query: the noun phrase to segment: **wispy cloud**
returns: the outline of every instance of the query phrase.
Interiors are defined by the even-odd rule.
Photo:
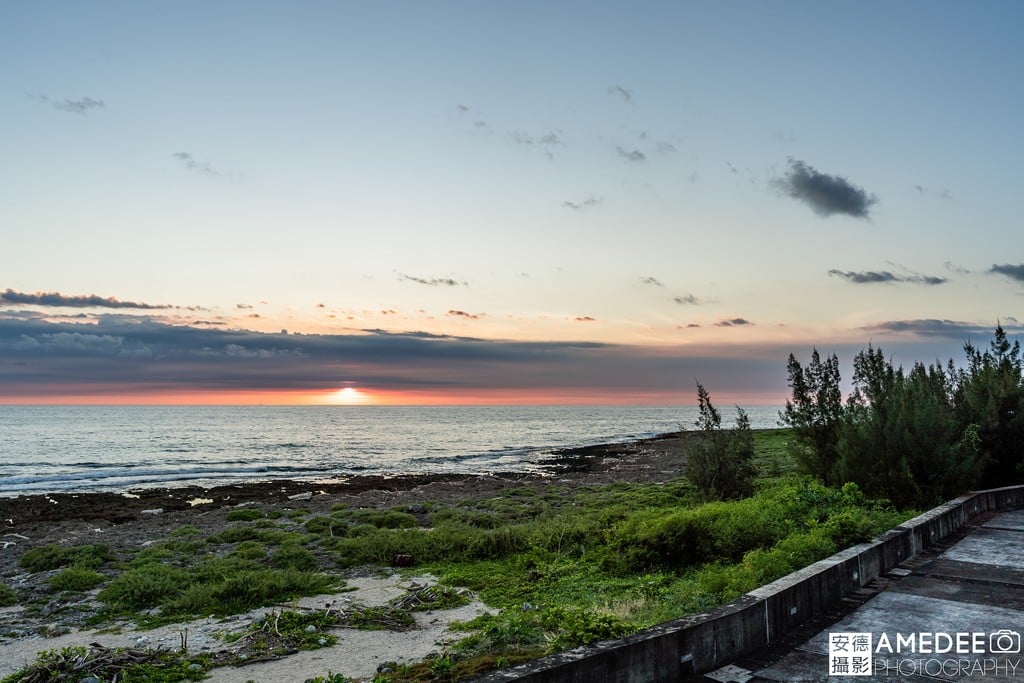
[[[688,294],[684,296],[677,296],[673,299],[675,303],[683,305],[698,305],[702,302],[692,294]]]
[[[19,292],[9,288],[0,293],[0,303],[15,306],[31,305],[36,306],[75,308],[107,308],[149,310],[163,310],[177,308],[182,308],[169,305],[159,305],[120,300],[113,297],[103,297],[94,294],[82,295],[67,295],[56,292],[45,293],[41,292],[31,293]],[[189,310],[199,310],[194,308]]]
[[[637,149],[628,150],[620,146],[616,146],[616,150],[619,156],[631,162],[642,162],[646,161],[647,157],[643,152]]]
[[[935,191],[931,191],[926,187],[919,184],[915,184],[914,187],[919,194],[932,194],[942,199],[952,200],[953,196],[950,190],[946,189]]]
[[[57,100],[41,94],[42,95],[28,95],[42,103],[46,103],[59,110],[84,116],[92,110],[104,108],[105,104],[103,100],[97,100],[87,96],[77,100],[67,99]]]
[[[187,170],[200,174],[212,177],[230,177],[230,174],[216,169],[208,162],[202,161],[198,161],[191,153],[185,152],[177,152],[171,155],[180,161]]]
[[[567,200],[563,202],[563,206],[577,211],[599,205],[604,200],[601,198],[590,196],[581,201],[573,202]]]
[[[1019,282],[1024,282],[1024,264],[993,264],[988,272],[990,273],[1003,275]]]
[[[755,323],[743,318],[733,318],[719,321],[715,323],[715,326],[720,327],[732,327],[753,325]]]
[[[877,197],[870,195],[862,188],[851,183],[844,177],[822,173],[803,161],[789,158],[789,173],[784,178],[771,181],[779,190],[806,204],[816,213],[822,216],[828,216],[834,214],[843,214],[858,218],[867,218],[871,206],[877,203]]]
[[[426,278],[408,275],[403,273],[399,273],[400,280],[428,286],[468,286],[468,282],[463,281],[461,282],[449,277],[444,277]]]
[[[646,276],[641,278],[641,282],[642,284],[656,287],[663,288],[664,284],[659,280],[652,276]]]
[[[557,147],[566,146],[562,137],[563,131],[559,129],[553,129],[546,133],[539,135],[534,135],[518,130],[511,132],[511,139],[517,144],[524,147],[539,149],[550,159],[554,158],[554,152]]]
[[[484,318],[485,314],[482,313],[478,314],[472,314],[462,310],[454,309],[450,309],[446,315],[450,317],[457,317],[474,320],[478,320]]]
[[[949,282],[947,278],[917,274],[901,275],[895,274],[890,271],[845,271],[833,269],[828,271],[828,275],[842,278],[856,284],[893,283],[910,283],[930,285],[939,285]]]
[[[610,95],[617,97],[628,103],[632,102],[632,91],[618,84],[609,86],[607,90]]]
[[[574,318],[574,321],[579,322],[595,322],[596,318],[589,316],[578,316]]]

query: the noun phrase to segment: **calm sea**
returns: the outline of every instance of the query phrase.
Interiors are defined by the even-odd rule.
[[[216,485],[246,480],[326,478],[351,474],[436,473],[476,473],[535,470],[555,449],[635,439],[693,427],[696,407],[390,407],[358,406],[250,407],[0,406],[0,496],[61,491],[118,491],[155,486]],[[747,408],[753,427],[776,428],[779,407]],[[734,414],[723,409],[723,424],[731,426]]]

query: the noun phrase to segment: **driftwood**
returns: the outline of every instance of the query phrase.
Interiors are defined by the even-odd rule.
[[[91,643],[88,648],[74,647],[49,653],[44,660],[38,660],[27,668],[24,674],[18,679],[20,683],[76,683],[91,678],[112,683],[118,683],[125,668],[140,664],[166,663],[169,657],[179,657],[184,661],[184,655],[176,655],[166,650],[143,650],[127,648],[109,648],[97,643]]]

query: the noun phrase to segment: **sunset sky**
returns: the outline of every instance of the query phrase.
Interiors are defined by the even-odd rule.
[[[762,405],[786,399],[786,355],[808,356],[813,346],[844,359],[871,342],[902,363],[958,357],[966,339],[985,344],[998,320],[1012,336],[1024,332],[1024,239],[1021,234],[1024,133],[1024,3],[1020,2],[204,2],[7,2],[0,5],[0,403],[74,402],[693,403],[698,379],[720,400]]]

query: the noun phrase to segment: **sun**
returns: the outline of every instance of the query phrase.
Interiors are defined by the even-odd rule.
[[[332,403],[350,405],[366,403],[370,401],[370,397],[365,393],[351,386],[347,386],[329,395],[329,401]]]

